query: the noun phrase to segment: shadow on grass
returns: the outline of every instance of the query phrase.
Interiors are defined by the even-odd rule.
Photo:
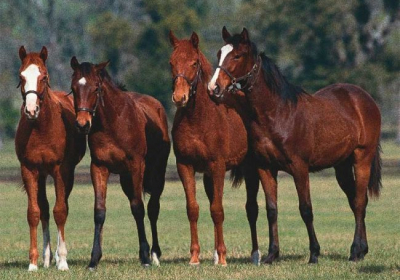
[[[377,274],[384,272],[387,268],[383,265],[368,265],[366,266],[365,266],[358,268],[358,270],[360,273]]]

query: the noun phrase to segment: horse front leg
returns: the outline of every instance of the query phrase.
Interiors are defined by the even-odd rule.
[[[256,265],[260,265],[261,257],[261,253],[259,249],[257,234],[257,225],[256,225],[258,217],[259,209],[257,200],[257,196],[259,189],[259,176],[256,168],[248,167],[245,171],[244,175],[246,187],[246,194],[247,198],[245,207],[246,209],[247,218],[249,223],[251,235],[252,244],[251,257],[252,263]]]
[[[314,228],[313,221],[313,213],[310,193],[309,176],[307,168],[303,168],[302,171],[298,171],[293,175],[299,200],[299,208],[301,216],[306,226],[309,238],[309,244],[310,254],[309,263],[318,263],[318,257],[320,254],[320,246],[317,239]]]
[[[223,228],[224,217],[223,202],[223,195],[225,168],[225,164],[218,162],[210,164],[210,175],[204,175],[204,181],[205,187],[210,203],[210,210],[212,219],[214,224],[215,244],[214,264],[216,265],[219,264],[223,266],[227,266],[226,257],[226,247],[224,243]]]
[[[196,265],[200,264],[199,257],[200,251],[200,247],[198,238],[198,234],[197,225],[199,214],[199,206],[196,200],[196,194],[195,175],[194,171],[193,166],[177,162],[177,169],[184,188],[186,199],[187,216],[190,223],[191,243],[190,249],[191,257],[189,264],[192,265]]]
[[[94,213],[94,222],[95,224],[93,245],[91,255],[91,260],[88,267],[91,271],[96,268],[102,256],[102,236],[103,226],[105,221],[106,215],[106,202],[107,182],[110,172],[105,166],[95,165],[92,160],[91,165],[91,176],[94,189],[95,196]]]
[[[265,260],[265,263],[270,264],[274,261],[279,257],[279,245],[278,226],[277,219],[278,215],[277,198],[277,171],[273,170],[260,168],[258,171],[265,195],[266,203],[268,224],[269,230],[269,244],[268,255]]]
[[[43,238],[43,263],[44,268],[48,268],[50,265],[53,256],[52,255],[50,241],[49,218],[50,218],[49,209],[49,205],[46,193],[46,175],[40,173],[38,184],[39,189],[38,192],[38,202],[40,210],[40,218],[42,226]]]
[[[143,183],[145,166],[145,162],[143,158],[139,158],[134,160],[131,176],[133,184],[130,190],[125,191],[125,194],[129,194],[128,199],[130,200],[130,204],[131,212],[135,220],[138,232],[139,242],[139,257],[141,262],[143,266],[150,266],[151,262],[150,257],[150,247],[146,235],[144,222],[145,210],[143,200],[142,198],[143,194]]]
[[[55,255],[56,265],[58,270],[64,271],[69,270],[67,259],[67,251],[65,239],[65,224],[67,219],[68,213],[68,203],[67,201],[71,190],[68,185],[68,175],[60,166],[56,166],[53,172],[53,176],[55,184],[56,202],[53,211],[54,218],[58,229],[57,248]]]
[[[40,217],[40,208],[38,202],[38,185],[39,171],[30,169],[25,166],[21,165],[21,173],[25,189],[27,193],[28,197],[28,201],[27,218],[30,229],[30,243],[29,256],[30,262],[28,270],[31,271],[37,271],[38,267],[37,262],[38,258],[37,239],[37,227],[39,223]]]

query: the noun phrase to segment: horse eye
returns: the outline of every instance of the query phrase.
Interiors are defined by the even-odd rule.
[[[193,63],[192,66],[195,67],[197,66],[197,61]]]
[[[238,54],[234,56],[234,60],[235,58],[236,60],[240,58],[242,55],[240,54]]]

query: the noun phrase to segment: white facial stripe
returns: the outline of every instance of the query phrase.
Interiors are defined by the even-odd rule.
[[[226,57],[233,49],[233,45],[229,44],[221,48],[221,54],[219,64],[220,67],[222,65]],[[209,90],[213,90],[215,87],[216,82],[218,78],[220,70],[220,68],[217,68],[208,86]]]
[[[37,81],[38,77],[40,74],[39,68],[37,65],[33,64],[30,64],[22,73],[21,71],[21,75],[25,78],[26,81],[25,86],[25,91],[33,90],[36,91],[37,89]]]
[[[26,96],[26,106],[27,110],[33,114],[34,110],[35,111],[37,104],[36,105],[37,99],[37,95],[34,93],[28,93]]]
[[[85,77],[83,77],[77,82],[81,85],[85,85],[87,81],[86,81]]]

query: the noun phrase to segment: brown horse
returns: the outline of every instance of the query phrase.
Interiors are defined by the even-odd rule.
[[[21,117],[18,127],[15,140],[16,153],[21,165],[21,173],[25,189],[28,196],[28,206],[27,217],[30,228],[29,272],[37,270],[38,251],[37,246],[37,228],[40,219],[42,224],[43,236],[43,251],[44,267],[49,267],[52,257],[50,245],[49,220],[49,205],[46,194],[46,179],[49,174],[54,178],[56,197],[56,202],[53,211],[54,217],[58,230],[58,242],[56,254],[56,265],[59,270],[68,270],[67,258],[64,229],[68,213],[68,198],[73,187],[75,167],[84,155],[86,147],[85,137],[78,135],[74,126],[75,112],[72,98],[66,96],[65,92],[51,90],[49,84],[49,77],[45,63],[48,55],[47,48],[43,47],[40,53],[31,53],[27,54],[25,49],[22,45],[19,50],[19,56],[22,62],[20,69],[20,83],[23,102],[21,109]]]
[[[367,190],[371,196],[379,196],[381,185],[380,137],[381,121],[380,112],[376,104],[369,94],[358,86],[347,84],[334,84],[320,90],[314,95],[310,95],[300,88],[289,83],[272,61],[262,53],[258,54],[255,44],[250,41],[247,30],[243,29],[242,33],[231,36],[224,26],[222,33],[226,45],[219,51],[220,62],[217,70],[209,85],[214,95],[220,96],[227,92],[235,93],[239,89],[245,93],[251,112],[252,123],[250,131],[251,144],[258,158],[259,174],[264,188],[268,189],[268,199],[267,203],[270,234],[269,254],[265,262],[271,263],[279,254],[279,246],[277,224],[277,171],[282,170],[292,175],[294,179],[299,199],[299,211],[308,231],[310,247],[310,263],[317,263],[320,249],[313,226],[313,216],[309,185],[309,173],[330,167],[335,167],[337,181],[347,197],[356,221],[354,240],[351,249],[350,261],[362,260],[368,251],[365,223],[366,206],[368,201]]]
[[[194,32],[189,40],[178,40],[171,31],[169,37],[174,49],[170,59],[174,87],[172,99],[178,108],[174,120],[172,134],[178,172],[185,191],[187,206],[187,213],[190,224],[191,238],[191,255],[190,264],[199,264],[199,258],[200,248],[197,230],[197,222],[199,214],[199,208],[196,198],[195,171],[204,173],[203,181],[205,190],[210,202],[210,211],[214,225],[215,245],[214,264],[226,265],[226,249],[223,236],[223,229],[224,213],[222,204],[225,172],[230,169],[234,178],[234,184],[240,182],[243,173],[245,178],[247,191],[247,199],[246,208],[251,229],[253,244],[252,257],[254,262],[259,263],[259,255],[256,234],[256,223],[258,212],[258,208],[256,199],[259,181],[256,169],[251,167],[246,156],[248,152],[248,144],[245,123],[233,107],[215,104],[210,98],[207,92],[207,84],[212,74],[212,66],[198,48],[199,38]]]
[[[76,125],[79,131],[88,135],[88,142],[91,154],[91,174],[95,195],[94,215],[95,219],[94,241],[89,268],[94,270],[102,256],[101,239],[106,212],[106,201],[107,181],[110,173],[119,174],[122,188],[129,201],[131,210],[137,225],[140,249],[139,254],[141,262],[144,266],[150,265],[152,258],[153,264],[158,265],[161,252],[158,241],[157,222],[160,206],[159,200],[164,188],[166,167],[170,149],[166,113],[160,102],[149,96],[131,92],[125,92],[117,87],[113,82],[105,69],[107,62],[96,65],[85,62],[80,64],[74,56],[71,60],[71,66],[74,71],[72,78],[71,87],[74,94],[76,115]],[[143,192],[151,193],[151,197],[148,204],[148,213],[151,226],[153,244],[150,257],[149,246],[146,236],[144,224],[145,209],[142,197]]]

